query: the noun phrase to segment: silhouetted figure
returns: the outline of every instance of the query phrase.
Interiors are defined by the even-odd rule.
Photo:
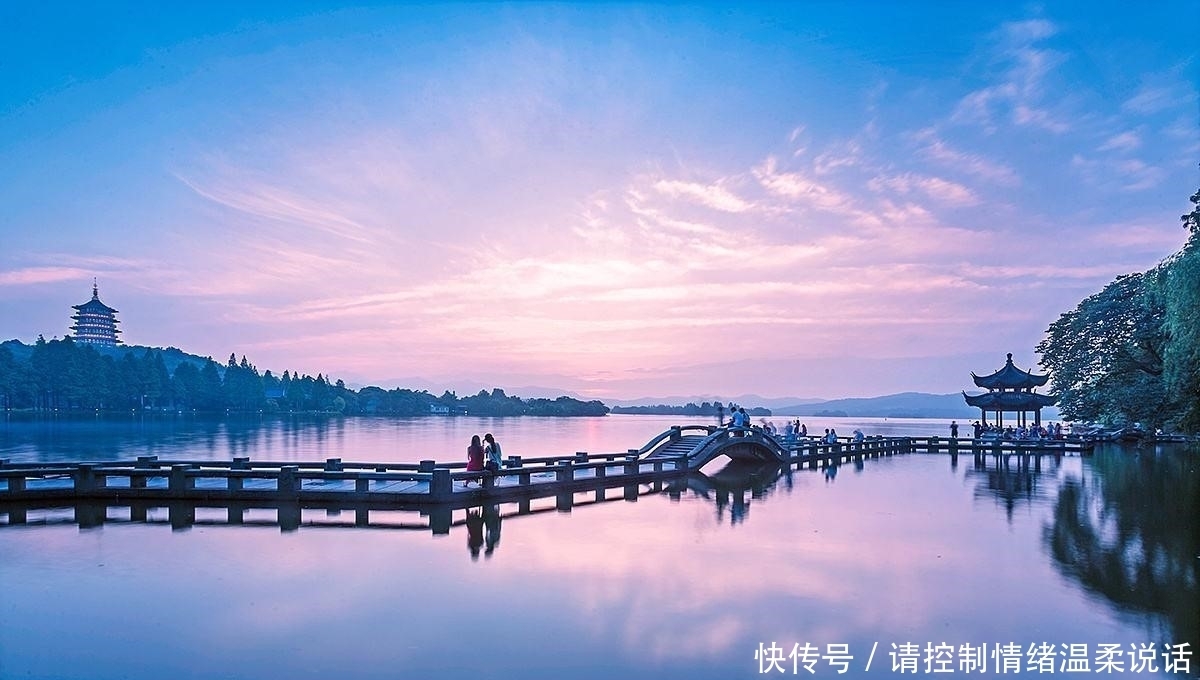
[[[478,435],[473,435],[471,442],[467,449],[467,472],[481,472],[484,468],[484,450]],[[464,482],[464,486],[468,486],[473,481],[479,482],[479,478],[468,479]]]
[[[950,428],[950,435],[952,439],[958,439],[958,425],[956,421],[952,421]]]
[[[494,473],[498,472],[501,468],[503,463],[501,447],[490,432],[484,435],[484,450],[486,459],[484,464],[486,469]]]

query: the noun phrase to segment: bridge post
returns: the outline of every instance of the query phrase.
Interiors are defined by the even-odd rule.
[[[325,463],[324,470],[328,472],[337,472],[343,470],[342,459],[340,458],[327,458]]]
[[[168,518],[173,531],[185,531],[191,528],[195,521],[195,505],[185,502],[174,501],[168,505]]]
[[[684,471],[688,469],[688,458],[686,454],[681,454],[676,458],[675,465],[675,471]]]
[[[452,484],[451,473],[448,468],[435,468],[430,474],[430,496],[431,500],[438,501],[449,500],[452,494]]]
[[[14,493],[21,492],[26,490],[26,478],[23,476],[16,476],[7,478],[7,492]]]
[[[80,463],[74,474],[74,490],[76,495],[85,494],[94,491],[98,486],[103,487],[103,483],[98,485],[95,472],[96,465],[91,463]]]
[[[430,509],[429,515],[431,530],[434,535],[449,535],[452,522],[452,509],[447,506],[437,506]],[[448,480],[449,470],[442,467],[445,472]],[[437,470],[432,473],[436,476]]]
[[[672,441],[677,440],[681,437],[681,426],[675,425],[670,428],[671,433],[670,438]]]
[[[295,502],[281,504],[277,512],[278,522],[282,533],[289,533],[298,530],[301,523],[301,511],[300,504]]]
[[[436,462],[433,460],[429,460],[428,459],[419,461],[418,472],[428,473],[432,473],[436,466]]]
[[[293,498],[298,495],[300,487],[300,481],[298,475],[299,471],[299,467],[295,465],[285,465],[280,468],[277,483],[277,491],[280,496],[287,498]]]
[[[522,456],[510,456],[507,461],[507,467],[514,468],[522,468]]]
[[[158,467],[155,463],[157,456],[153,455],[138,456],[134,468],[143,470]],[[131,489],[142,488],[146,488],[147,484],[147,476],[135,474],[129,474],[129,485]]]
[[[227,479],[227,490],[231,492],[242,491],[244,486],[242,477],[231,474]]]
[[[581,451],[575,453],[575,462],[580,463],[586,463],[588,460],[588,453],[585,451]]]
[[[561,461],[556,470],[556,481],[560,483],[570,482],[574,480],[574,473],[573,462],[569,460]]]
[[[234,457],[231,465],[231,469],[238,470],[246,470],[250,468],[249,462],[251,457],[245,456],[242,457]]]
[[[556,496],[556,511],[562,513],[570,513],[573,506],[573,493],[568,491],[557,493]]]
[[[368,478],[359,477],[355,479],[355,493],[361,495],[365,495],[369,493],[370,485],[370,479]]]
[[[192,467],[188,464],[172,464],[170,473],[168,487],[169,492],[173,495],[181,495],[194,489],[195,480],[186,474]]]
[[[626,457],[626,462],[623,470],[625,475],[634,476],[638,474],[640,466],[638,462],[638,450],[634,449],[630,449]]]

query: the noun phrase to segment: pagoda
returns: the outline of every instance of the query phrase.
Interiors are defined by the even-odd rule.
[[[72,306],[77,313],[70,318],[76,323],[71,327],[75,342],[106,346],[112,346],[119,344],[116,314],[118,310],[109,307],[100,301],[98,294],[98,286],[94,280],[92,299],[84,304]]]
[[[1034,425],[1040,426],[1040,412],[1042,408],[1053,405],[1057,400],[1050,395],[1038,394],[1033,390],[1046,384],[1049,378],[1048,374],[1036,375],[1015,367],[1012,360],[1012,354],[1008,352],[1005,367],[987,376],[977,376],[972,372],[972,377],[976,386],[989,391],[979,395],[967,395],[964,390],[963,395],[968,405],[979,408],[983,419],[986,424],[988,411],[995,413],[995,424],[1003,427],[1003,413],[1008,412],[1016,412],[1017,426],[1025,426],[1027,413],[1034,413]]]

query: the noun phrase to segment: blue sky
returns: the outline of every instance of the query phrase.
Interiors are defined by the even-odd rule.
[[[709,393],[840,397],[912,390],[950,392],[969,386],[968,371],[993,371],[1009,350],[1024,367],[1049,323],[1117,275],[1150,267],[1184,242],[1178,219],[1200,182],[1196,47],[1192,36],[1200,10],[1194,1],[1133,8],[1120,4],[820,3],[796,5],[440,5],[381,7],[286,3],[244,6],[4,5],[0,17],[0,336],[29,340],[68,333],[70,306],[86,299],[95,276],[105,301],[120,310],[126,341],[222,356],[247,354],[259,367],[330,373],[358,383],[421,379],[437,385],[544,385],[603,397]]]

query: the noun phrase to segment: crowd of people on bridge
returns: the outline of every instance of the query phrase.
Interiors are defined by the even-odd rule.
[[[990,425],[986,422],[975,421],[972,425],[975,439],[998,439],[1009,441],[1061,440],[1065,438],[1061,422],[1044,425],[1019,426],[1015,428],[1010,425],[1002,428],[998,425]],[[952,437],[957,437],[957,428],[956,423],[952,423],[951,429]]]
[[[797,419],[788,421],[781,430],[773,421],[762,419],[758,425],[753,424],[743,408],[731,405],[731,417],[728,427],[733,436],[746,436],[754,432],[759,432],[778,439],[785,444],[794,443],[803,440],[815,440],[822,443],[835,444],[839,442],[839,436],[833,428],[825,429],[824,433],[818,437],[810,437],[806,424]],[[865,435],[860,429],[854,429],[852,441],[861,442],[865,440]],[[721,426],[725,426],[725,422],[721,422]]]

